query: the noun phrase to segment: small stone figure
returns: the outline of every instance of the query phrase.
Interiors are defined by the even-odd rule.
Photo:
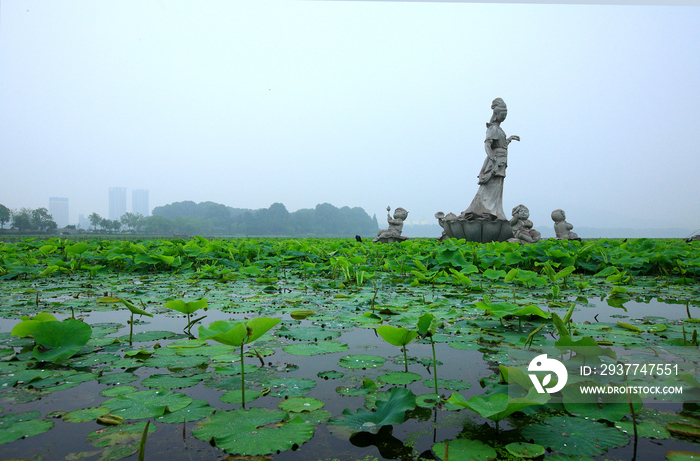
[[[404,221],[408,216],[408,212],[404,209],[400,207],[395,210],[393,218],[389,213],[391,209],[388,205],[387,210],[387,221],[389,225],[389,228],[384,230],[380,230],[373,242],[379,242],[384,243],[402,241],[409,239],[401,235]]]
[[[556,236],[555,238],[558,239],[581,240],[576,233],[570,231],[574,226],[565,221],[566,218],[564,210],[558,209],[552,212],[551,216],[554,222],[554,228]]]
[[[529,219],[529,209],[525,206],[521,204],[512,209],[512,215],[513,217],[510,221],[510,225],[513,232],[514,238],[508,240],[510,241],[522,243],[534,243],[540,241],[541,233],[533,229],[532,230],[533,224]]]

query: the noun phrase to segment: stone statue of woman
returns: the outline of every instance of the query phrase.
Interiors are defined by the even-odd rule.
[[[478,177],[479,188],[470,206],[459,217],[469,220],[477,219],[494,220],[507,220],[503,210],[502,200],[503,196],[503,185],[507,163],[508,146],[512,140],[520,141],[520,137],[514,135],[507,138],[505,133],[500,126],[507,116],[507,107],[502,98],[495,98],[492,103],[493,114],[487,126],[485,149],[487,156]]]

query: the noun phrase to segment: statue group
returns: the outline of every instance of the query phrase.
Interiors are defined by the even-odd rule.
[[[507,116],[507,107],[502,98],[495,98],[491,104],[492,115],[487,127],[484,145],[486,157],[478,176],[478,190],[469,207],[458,216],[452,213],[446,215],[439,211],[435,216],[443,230],[441,239],[454,238],[483,243],[495,241],[509,241],[523,243],[533,243],[541,240],[541,234],[533,228],[533,223],[529,219],[529,209],[521,204],[512,209],[512,219],[507,219],[503,210],[503,190],[508,158],[508,148],[512,141],[520,141],[520,137],[516,135],[507,136],[501,126]],[[380,231],[374,241],[384,243],[402,241],[408,238],[401,235],[404,221],[409,214],[404,208],[396,208],[393,218],[389,213],[391,208],[387,207],[387,220],[390,228]],[[572,232],[573,226],[566,221],[564,210],[556,209],[551,214],[557,239],[580,239],[576,233]]]
[[[523,205],[516,206],[512,211],[512,219],[508,220],[503,212],[503,189],[508,157],[508,148],[512,141],[520,141],[520,137],[516,135],[507,136],[501,126],[507,116],[507,107],[502,98],[495,98],[491,104],[492,115],[487,127],[484,145],[486,157],[478,176],[479,188],[469,207],[458,216],[452,213],[446,215],[439,211],[435,216],[443,230],[442,239],[449,237],[484,243],[494,241],[513,241],[523,243],[533,243],[540,240],[541,234],[533,228],[533,224],[529,219],[529,209]],[[565,216],[563,210],[555,210],[552,214],[557,239],[578,239],[577,235],[570,230],[574,227],[565,221]]]

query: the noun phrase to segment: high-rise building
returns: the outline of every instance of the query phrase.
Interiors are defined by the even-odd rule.
[[[132,191],[132,214],[137,214],[138,213],[145,217],[150,216],[149,199],[149,190],[138,189]]]
[[[109,220],[119,220],[126,212],[126,187],[109,187]]]
[[[90,221],[83,214],[79,214],[79,221],[78,228],[81,229],[86,230],[90,229],[91,225]]]
[[[49,213],[52,217],[58,228],[62,228],[68,225],[69,221],[69,203],[68,198],[50,197],[49,200]]]

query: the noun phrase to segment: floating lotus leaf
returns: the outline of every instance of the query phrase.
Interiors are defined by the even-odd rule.
[[[667,423],[667,427],[668,431],[676,435],[680,435],[691,438],[700,438],[700,426],[694,424],[679,422],[671,422]]]
[[[579,381],[581,382],[570,383],[562,389],[562,393],[564,406],[567,411],[572,414],[596,420],[605,420],[613,422],[622,420],[630,411],[628,396],[624,394],[601,394],[585,393],[580,390],[584,387],[594,387],[600,385],[592,381]],[[630,397],[633,404],[634,411],[637,412],[642,408],[642,402],[640,397],[633,393]]]
[[[528,459],[537,458],[544,455],[545,451],[544,447],[539,445],[521,442],[515,442],[507,445],[505,447],[508,452],[515,456]]]
[[[40,411],[32,411],[22,414],[10,414],[0,417],[0,445],[8,443],[25,437],[29,437],[43,433],[49,430],[54,426],[53,422],[39,419],[37,419],[40,415]]]
[[[288,413],[260,408],[252,408],[247,410],[241,409],[216,413],[207,420],[199,423],[193,433],[196,438],[209,442],[228,453],[247,456],[252,455],[265,455],[288,450],[309,440],[314,435],[314,426],[297,417],[288,420]]]
[[[142,381],[141,384],[145,387],[159,389],[171,389],[185,388],[194,386],[200,382],[211,377],[212,373],[191,374],[162,374],[152,375]]]
[[[207,342],[205,340],[195,339],[188,339],[184,340],[175,341],[167,345],[167,348],[175,349],[179,349],[183,348],[186,349],[202,347],[207,345]]]
[[[332,370],[331,371],[327,371],[321,372],[318,373],[317,376],[326,380],[329,379],[338,379],[343,377],[344,373],[338,371]]]
[[[670,451],[666,453],[665,460],[668,461],[695,461],[700,460],[700,453],[689,452],[685,451]]]
[[[122,372],[116,373],[105,374],[97,378],[97,381],[102,384],[111,385],[118,385],[127,383],[132,382],[138,380],[138,377],[132,373],[126,372]]]
[[[33,351],[33,355],[38,361],[60,363],[76,354],[89,340],[91,336],[91,327],[87,324],[81,321],[72,319],[67,319],[61,322],[48,321],[38,324],[32,333],[37,344]]]
[[[376,410],[373,412],[364,408],[359,408],[355,414],[347,408],[343,412],[344,418],[333,418],[329,420],[328,425],[333,426],[345,426],[354,432],[368,432],[376,434],[382,426],[404,423],[406,411],[414,409],[416,405],[415,395],[410,390],[402,388],[391,388],[388,400],[383,400],[377,401]]]
[[[100,392],[99,395],[106,397],[115,397],[121,395],[132,393],[138,391],[137,387],[129,385],[125,385],[106,389]]]
[[[193,400],[188,406],[179,410],[162,415],[155,418],[156,422],[170,423],[173,424],[187,422],[198,421],[210,416],[216,409],[210,406],[208,402],[204,400]]]
[[[666,428],[657,424],[650,422],[637,422],[636,427],[638,437],[652,438],[657,439],[667,439],[672,436]],[[633,421],[621,421],[614,424],[615,427],[624,433],[628,435],[634,434]]]
[[[592,458],[583,456],[576,455],[554,454],[547,457],[547,461],[596,461]]]
[[[296,397],[300,397],[308,394],[310,390],[316,386],[316,382],[314,380],[306,378],[277,378],[264,383],[270,388],[270,395],[276,397],[289,398]]]
[[[452,461],[491,461],[497,459],[497,453],[495,449],[484,443],[476,440],[457,439],[438,443],[433,445],[432,451],[438,459],[445,461],[449,460]]]
[[[94,407],[74,411],[67,413],[62,417],[63,421],[71,423],[79,423],[94,420],[109,413],[108,409],[104,407]]]
[[[281,410],[296,413],[314,411],[322,408],[325,404],[325,403],[314,398],[300,397],[291,398],[278,403],[278,406]]]
[[[114,461],[125,458],[137,452],[139,447],[139,443],[146,425],[146,421],[128,424],[121,424],[100,429],[89,433],[87,437],[87,442],[97,447],[104,448],[99,460]],[[150,434],[156,431],[156,425],[150,424],[148,428],[148,433]]]
[[[441,402],[441,398],[439,394],[432,393],[430,394],[426,394],[420,395],[416,397],[416,403],[418,407],[425,408],[432,408]]]
[[[629,443],[629,437],[618,430],[601,423],[586,419],[566,416],[549,417],[539,424],[528,424],[521,430],[524,438],[533,440],[538,444],[564,454],[588,456],[595,456],[600,455],[612,448],[623,446]]]
[[[190,356],[171,355],[167,356],[158,356],[156,357],[152,356],[144,361],[144,366],[159,368],[192,368],[197,367],[206,363],[209,361],[208,357],[198,356]]]
[[[343,386],[336,388],[336,392],[342,395],[349,396],[359,396],[364,395],[375,392],[378,388],[376,384],[369,378],[365,378],[362,385],[358,388],[348,387],[343,387]]]
[[[221,366],[215,367],[215,372],[219,375],[232,376],[236,375],[240,375],[242,371],[245,371],[247,374],[255,372],[260,368],[255,365],[251,364],[246,365],[243,369],[240,363],[235,363],[229,366]]]
[[[32,382],[32,386],[36,389],[43,390],[47,392],[51,392],[68,389],[76,386],[81,383],[91,381],[98,377],[92,373],[81,373],[74,370],[58,371],[51,377],[37,381]]]
[[[321,342],[305,343],[293,344],[284,346],[283,351],[292,355],[307,356],[326,354],[340,352],[344,352],[349,349],[349,345],[330,341],[323,341]]]
[[[352,369],[359,369],[374,368],[381,367],[384,363],[386,359],[382,357],[378,356],[368,355],[347,355],[349,356],[342,357],[339,361],[339,365],[342,367]]]
[[[139,419],[155,417],[163,415],[169,412],[174,412],[188,406],[193,400],[184,394],[163,390],[151,390],[149,391],[143,391],[122,395],[106,401],[102,405],[110,410],[112,413],[125,419]]]
[[[302,320],[308,317],[312,316],[316,314],[314,311],[310,310],[295,310],[290,313],[290,315],[293,319]]]
[[[234,404],[242,404],[242,397],[240,389],[240,385],[238,390],[234,390],[227,392],[220,396],[220,399],[222,402]],[[248,403],[254,401],[262,395],[262,391],[252,390],[246,390],[245,395],[245,403]]]
[[[397,372],[389,372],[378,377],[377,380],[384,383],[395,385],[403,385],[410,384],[420,379],[421,379],[421,375],[415,373]]]

